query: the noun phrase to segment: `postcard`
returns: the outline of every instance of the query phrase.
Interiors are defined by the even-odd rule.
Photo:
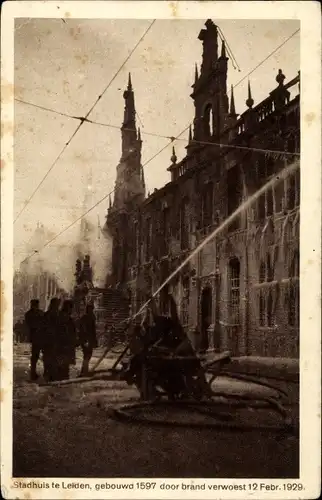
[[[1,138],[1,496],[10,499],[246,499],[314,499],[321,494],[321,390],[321,18],[318,2],[58,1],[16,1],[2,4]]]

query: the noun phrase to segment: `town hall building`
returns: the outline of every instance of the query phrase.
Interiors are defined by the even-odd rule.
[[[208,235],[221,225],[240,205],[286,166],[300,158],[300,74],[287,83],[281,69],[272,78],[272,90],[265,100],[255,105],[249,82],[246,100],[247,110],[239,116],[236,112],[233,89],[227,90],[227,58],[224,40],[219,48],[218,28],[209,19],[199,34],[203,49],[200,71],[196,68],[191,97],[194,103],[195,113],[185,157],[179,162],[173,149],[169,170],[170,182],[147,197],[141,160],[142,140],[136,125],[134,92],[130,76],[124,96],[125,108],[122,129],[122,154],[117,170],[114,198],[110,203],[104,230],[113,237],[112,271],[109,284],[126,294],[130,301],[132,313],[137,311],[144,302]],[[249,355],[299,357],[299,231],[300,171],[299,167],[292,174],[270,186],[251,206],[242,211],[222,230],[164,287],[156,298],[162,313],[168,313],[168,293],[175,298],[182,323],[196,349],[230,350],[234,356]]]

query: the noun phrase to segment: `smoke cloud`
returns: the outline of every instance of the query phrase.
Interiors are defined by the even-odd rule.
[[[68,231],[68,239],[62,240],[58,239],[51,244],[45,245],[55,236],[54,233],[41,226],[36,229],[35,233],[30,242],[25,244],[24,254],[28,257],[20,264],[16,265],[23,272],[31,276],[36,276],[43,272],[47,272],[51,275],[56,277],[59,286],[67,292],[71,293],[75,285],[75,265],[77,259],[83,259],[86,254],[90,255],[91,264],[93,271],[93,282],[94,286],[103,287],[106,281],[106,277],[109,273],[111,269],[112,239],[90,220],[82,221],[82,226],[77,226]],[[85,221],[86,233],[83,232],[84,226]]]

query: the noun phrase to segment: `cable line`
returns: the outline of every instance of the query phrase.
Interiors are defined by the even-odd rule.
[[[199,142],[202,144],[207,144],[219,146],[224,148],[227,147],[239,149],[246,149],[261,152],[265,152],[277,154],[299,156],[299,153],[292,153],[285,151],[267,150],[256,148],[248,148],[245,146],[225,145],[211,142],[199,141],[192,141],[195,143]],[[175,137],[163,136],[142,131],[142,134],[153,135],[171,140],[154,155],[141,166],[144,167],[152,161],[176,140],[185,140],[183,139],[179,139],[181,135],[189,129],[190,123]],[[61,231],[41,248],[40,251],[47,246],[53,241],[70,228],[95,208],[112,194],[115,192],[115,188],[102,198],[85,213],[68,226]],[[237,83],[234,87],[235,88],[273,55],[293,37],[301,30],[298,29],[273,51],[269,54]],[[89,123],[120,129],[120,127],[112,125],[95,122],[91,120],[83,118],[83,122],[85,121]],[[26,261],[33,256],[36,252],[25,258],[22,262]],[[149,27],[143,36],[144,36],[151,27],[155,20],[154,20]],[[68,116],[71,118],[81,119],[80,118]],[[33,104],[25,102],[27,104]],[[139,43],[138,42],[135,49]]]
[[[227,147],[236,149],[240,149],[256,151],[261,152],[280,153],[292,155],[297,155],[300,153],[286,152],[288,151],[270,150],[243,146],[233,145],[226,144],[207,141],[202,141],[193,139],[191,143],[198,145],[210,145],[222,147]],[[151,132],[141,131],[141,135],[146,135],[166,139],[171,141],[166,145],[157,153],[156,153],[155,157],[175,141],[179,141],[188,142],[188,139],[184,139],[179,137],[189,128],[189,124],[179,135],[175,137],[171,136],[154,133]],[[83,119],[83,121],[87,123],[110,128],[118,130],[136,132],[136,128],[120,127],[121,126],[106,123],[93,121],[88,119]],[[65,115],[71,118],[77,119],[81,120],[81,118]],[[152,161],[152,157],[148,162]]]
[[[94,108],[98,102],[102,97],[108,89],[118,75],[121,71],[126,63],[130,58],[138,46],[142,41],[148,32],[152,27],[156,20],[153,20],[150,24],[134,47],[124,61],[121,66],[112,78],[101,94],[100,94],[95,102],[88,112],[85,117],[79,117],[80,122],[76,129],[61,151],[40,182],[25,203],[23,207],[18,214],[14,221],[14,225],[35,195],[62,155],[65,151],[67,147],[73,139]]]
[[[238,82],[235,86],[232,86],[235,88],[241,83],[249,76],[261,66],[265,62],[281,48],[293,37],[301,30],[299,29],[298,29],[293,33],[285,40],[275,49],[264,59],[257,65],[247,74],[240,80]]]

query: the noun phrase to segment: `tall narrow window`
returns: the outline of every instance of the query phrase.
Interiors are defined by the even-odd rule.
[[[167,206],[162,212],[162,228],[161,233],[162,231],[161,251],[161,255],[163,256],[167,254],[168,254],[169,239],[170,217],[169,209]]]
[[[287,199],[287,205],[288,209],[292,210],[295,207],[296,203],[296,179],[294,173],[293,175],[289,176],[288,180]]]
[[[289,284],[290,288],[288,298],[288,324],[294,327],[298,327],[299,323],[299,279],[298,281],[299,273],[299,251],[295,250],[289,266],[289,274],[290,282]]]
[[[262,289],[259,292],[259,322],[260,326],[265,326],[266,320],[265,322],[266,316],[266,312],[265,297]]]
[[[259,283],[266,285],[259,289],[259,325],[263,327],[274,327],[274,305],[273,288],[271,287],[267,288],[267,283],[274,281],[274,267],[272,262],[271,255],[267,251],[265,261],[261,261],[259,272]]]
[[[296,288],[293,282],[290,286],[289,296],[288,319],[288,324],[291,326],[295,326],[296,322],[296,312],[297,306],[296,301],[297,303],[296,296]]]
[[[229,294],[229,323],[238,325],[240,321],[240,261],[236,258],[232,258],[229,263],[229,287],[230,285]]]
[[[264,283],[266,280],[266,267],[265,262],[262,261],[260,265],[259,280],[260,283]]]
[[[169,285],[165,285],[160,292],[160,314],[163,315],[168,315],[169,313]]]
[[[242,187],[241,179],[240,170],[238,165],[237,165],[229,170],[228,169],[227,178],[227,187],[228,209],[228,215],[234,213],[239,206],[242,200],[242,190],[241,185]],[[230,230],[234,230],[239,229],[240,225],[240,217],[238,214],[234,219],[230,225]]]
[[[266,280],[264,281],[270,282],[274,280],[274,271],[272,263],[271,256],[269,252],[267,252],[266,259]]]
[[[207,227],[211,225],[213,221],[213,183],[210,182],[206,184],[204,191],[202,203],[202,215],[203,227]]]
[[[266,203],[265,197],[265,193],[263,193],[258,199],[258,219],[261,220],[265,219],[266,211],[265,205]]]
[[[188,199],[186,198],[182,200],[182,201],[180,209],[180,233],[181,249],[183,250],[188,248],[189,244],[189,214],[188,207],[189,209]]]
[[[301,184],[301,180],[300,169],[297,169],[295,175],[295,184],[296,194],[295,199],[296,197],[295,204],[297,206],[301,205],[300,204],[300,200]]]
[[[277,184],[274,187],[275,208],[275,213],[279,213],[283,210],[284,204],[285,195],[284,188],[284,181],[280,180],[279,180]]]
[[[273,192],[272,188],[268,188],[266,192],[266,216],[268,217],[272,215],[273,215],[274,210],[273,203]]]
[[[152,279],[153,278],[149,277],[145,279],[145,284],[144,297],[144,301],[148,301],[152,294]]]
[[[213,136],[213,131],[214,133],[213,126],[213,114],[212,105],[210,104],[208,104],[205,109],[203,117],[204,122],[204,126],[205,132],[206,137],[210,137]]]
[[[272,327],[274,322],[273,317],[273,297],[272,290],[270,289],[268,290],[267,299],[267,325],[268,327]]]
[[[183,326],[187,326],[188,325],[188,321],[189,315],[188,316],[189,300],[189,295],[190,289],[189,291],[190,282],[189,278],[186,278],[182,280],[182,290],[181,311],[181,321]]]
[[[145,245],[145,249],[146,261],[149,261],[151,256],[151,243],[152,229],[152,225],[151,220],[152,219],[148,218],[146,220],[146,233],[145,240],[146,244]]]

